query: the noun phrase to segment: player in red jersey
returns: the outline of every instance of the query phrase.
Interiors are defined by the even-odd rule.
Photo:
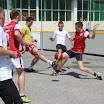
[[[25,102],[31,102],[31,100],[28,100],[24,94],[25,79],[24,70],[23,60],[19,51],[19,44],[21,43],[23,47],[23,49],[22,53],[26,52],[25,51],[25,45],[21,35],[21,29],[22,27],[19,23],[18,25],[19,18],[20,20],[20,15],[18,11],[16,10],[12,10],[10,13],[10,17],[12,21],[4,27],[4,30],[8,38],[9,44],[9,48],[7,48],[13,51],[16,51],[18,54],[16,59],[15,57],[15,59],[11,57],[11,61],[13,65],[17,70],[18,74],[18,80],[19,92],[21,97],[24,103]]]
[[[83,30],[83,23],[81,22],[76,22],[75,25],[76,33],[75,31],[74,46],[71,50],[69,50],[63,53],[63,57],[58,63],[57,69],[56,72],[58,73],[60,69],[65,63],[68,59],[69,58],[75,57],[77,61],[78,67],[80,70],[91,74],[95,76],[99,79],[102,80],[102,78],[99,72],[97,73],[96,73],[90,69],[86,67],[83,66],[83,62],[82,57],[85,47],[85,41],[87,38],[90,39],[94,39],[95,37],[95,32],[96,28],[100,25],[98,24],[96,24],[93,29],[93,33],[91,34],[88,32]]]

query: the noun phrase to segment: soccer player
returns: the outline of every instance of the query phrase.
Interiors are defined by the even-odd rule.
[[[71,38],[71,37],[68,33],[67,31],[63,30],[64,24],[61,20],[58,24],[59,29],[55,31],[53,37],[50,37],[50,40],[53,41],[54,41],[56,37],[56,49],[59,50],[57,51],[62,53],[67,51],[67,49],[65,45],[66,36],[67,37],[67,39],[68,37],[71,42],[73,46],[73,38]]]
[[[74,45],[73,38],[71,38],[71,37],[68,33],[67,31],[63,30],[64,24],[61,20],[58,24],[59,29],[55,31],[53,37],[50,37],[50,40],[53,41],[54,41],[56,37],[56,48],[58,52],[62,53],[67,51],[67,49],[65,45],[66,36],[68,39],[69,37],[70,42],[71,40],[72,45]],[[61,68],[60,71],[60,72],[64,72]]]
[[[21,29],[22,27],[19,23],[18,25],[19,18],[20,20],[20,15],[18,11],[16,10],[12,10],[10,13],[11,22],[4,27],[4,30],[8,38],[9,42],[9,48],[7,48],[13,51],[16,51],[18,54],[16,58],[15,59],[11,57],[11,59],[13,66],[17,69],[18,75],[18,81],[19,91],[21,98],[23,101],[24,102],[31,102],[31,100],[27,99],[25,95],[24,94],[25,80],[24,69],[23,60],[19,51],[19,44],[21,43],[23,47],[23,49],[22,53],[26,52],[25,51],[25,45],[21,35]]]
[[[26,19],[26,23],[22,28],[22,33],[24,41],[25,41],[26,49],[28,51],[33,55],[36,57],[32,60],[32,62],[30,66],[26,71],[29,72],[35,72],[37,71],[33,69],[33,67],[37,62],[39,59],[40,59],[45,62],[51,65],[52,63],[53,62],[49,60],[42,55],[42,54],[36,47],[33,43],[33,42],[37,42],[36,38],[34,41],[31,37],[31,28],[30,27],[32,26],[33,22],[33,18],[29,17]]]
[[[87,38],[90,39],[94,39],[95,37],[95,31],[97,27],[98,29],[99,24],[96,24],[93,28],[93,32],[91,35],[88,31],[84,31],[83,28],[83,23],[81,22],[76,22],[75,25],[76,33],[75,31],[74,46],[71,50],[69,50],[63,53],[63,58],[60,60],[59,60],[57,68],[56,73],[58,73],[60,69],[65,63],[68,59],[69,58],[75,57],[77,61],[78,67],[80,70],[86,72],[95,76],[99,79],[102,80],[102,78],[99,72],[97,73],[96,73],[90,69],[86,67],[83,66],[83,61],[82,57],[85,47],[85,41]]]
[[[11,57],[15,58],[17,57],[17,52],[15,51],[7,50],[7,41],[6,34],[4,32],[3,28],[5,20],[5,14],[3,9],[1,7],[0,9],[0,96],[4,102],[6,104],[23,104],[23,103],[20,96],[18,91],[12,79],[12,66],[11,61],[9,57],[9,56],[13,56]]]

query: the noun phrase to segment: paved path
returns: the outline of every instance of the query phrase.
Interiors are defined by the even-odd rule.
[[[76,61],[74,57],[73,59],[69,59],[65,65],[64,65],[63,69],[66,70],[65,73],[62,74],[57,76],[51,76],[49,75],[53,73],[53,69],[52,68],[48,69],[49,65],[45,63],[40,60],[33,68],[39,71],[39,73],[25,73],[26,80],[25,91],[26,96],[32,100],[32,102],[28,104],[104,104],[104,80],[101,81],[96,79],[95,77],[87,73],[78,70],[76,63],[71,63]],[[87,62],[90,64],[85,64],[83,65],[90,68],[96,72],[98,72],[99,71],[102,75],[104,79],[104,58],[102,57],[92,56],[84,55],[84,61],[85,63]],[[25,69],[26,68],[30,65],[31,61],[33,58],[34,57],[27,52],[23,55]],[[54,60],[54,56],[55,52],[45,51],[41,51],[48,59],[53,60]],[[14,74],[13,79],[17,86],[17,73],[14,68]],[[0,98],[0,104],[3,104],[2,100]],[[70,69],[66,68],[69,67],[70,67]]]

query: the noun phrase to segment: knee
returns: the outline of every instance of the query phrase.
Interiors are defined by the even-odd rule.
[[[35,55],[35,57],[38,61],[39,59],[39,55]]]
[[[17,71],[19,76],[22,75],[24,75],[24,69],[22,68],[18,68]]]
[[[84,71],[84,67],[79,67],[79,70]]]

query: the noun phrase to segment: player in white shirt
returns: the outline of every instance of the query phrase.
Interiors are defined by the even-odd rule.
[[[17,52],[15,51],[7,50],[7,41],[6,34],[4,32],[3,28],[5,20],[5,14],[3,9],[1,7],[0,10],[0,96],[5,103],[6,104],[23,104],[22,100],[21,99],[17,89],[12,79],[12,65],[10,60],[8,56],[12,56],[14,58],[18,57],[17,56]]]
[[[65,45],[66,36],[67,37],[67,39],[68,37],[71,42],[73,46],[73,38],[71,38],[71,37],[67,31],[63,30],[64,25],[62,21],[61,20],[58,24],[59,29],[55,31],[53,37],[50,37],[50,40],[53,41],[54,41],[56,37],[56,49],[59,50],[57,51],[62,53],[67,51],[67,49]]]
[[[53,37],[50,37],[50,40],[53,41],[54,41],[56,37],[56,48],[59,53],[62,53],[67,51],[67,49],[65,45],[66,36],[68,39],[69,37],[70,42],[71,40],[72,45],[74,45],[73,38],[71,38],[71,37],[67,31],[63,30],[64,24],[61,20],[58,24],[59,29],[55,31]],[[60,71],[60,72],[64,72],[61,68]]]

